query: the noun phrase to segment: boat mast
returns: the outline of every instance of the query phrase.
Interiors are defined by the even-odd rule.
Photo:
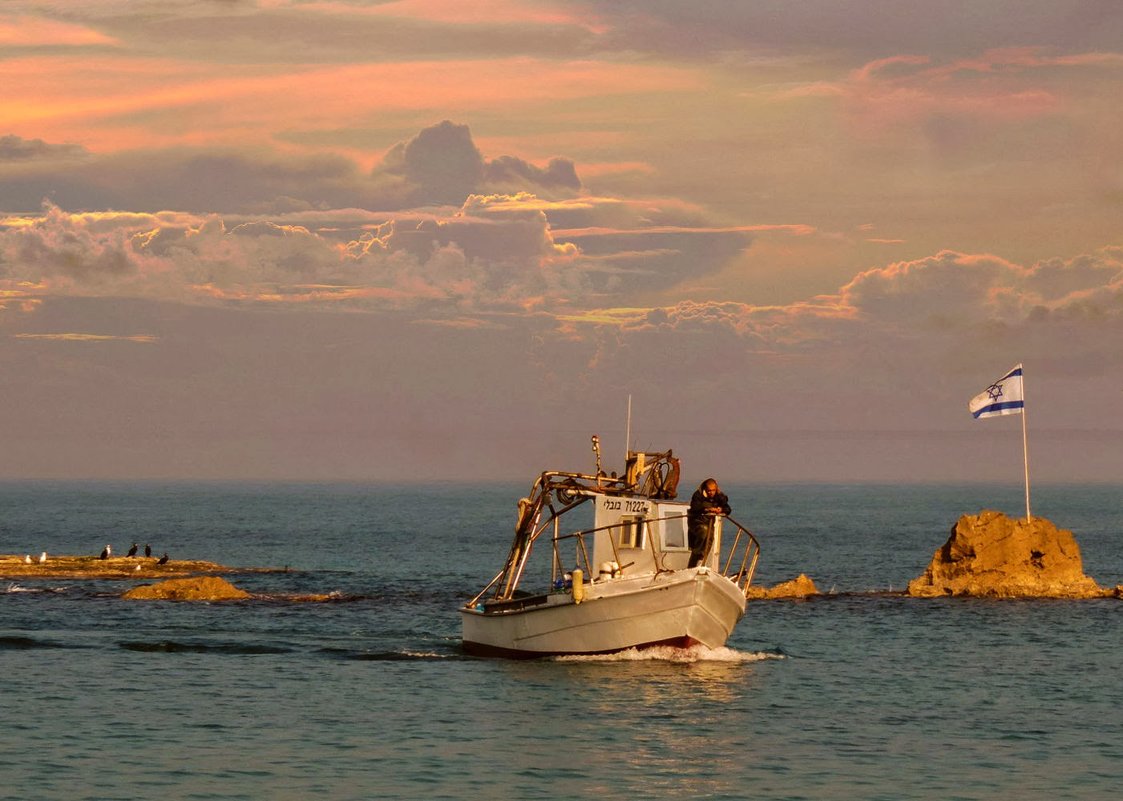
[[[630,445],[630,439],[632,402],[632,397],[629,393],[627,401],[626,429],[625,444],[625,463],[626,463],[631,454]]]

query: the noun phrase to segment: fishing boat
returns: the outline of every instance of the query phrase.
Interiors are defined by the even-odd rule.
[[[554,471],[541,472],[528,495],[519,501],[514,539],[501,571],[474,597],[461,606],[463,651],[471,655],[513,658],[601,654],[659,646],[723,646],[745,611],[747,594],[759,557],[759,544],[751,532],[727,515],[714,515],[709,548],[699,564],[690,567],[687,518],[689,503],[675,500],[681,465],[671,451],[656,453],[628,451],[622,476],[602,471],[599,439],[593,436],[596,470],[590,474]]]

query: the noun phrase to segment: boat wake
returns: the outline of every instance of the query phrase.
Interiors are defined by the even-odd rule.
[[[560,656],[552,658],[556,661],[573,662],[632,662],[653,661],[685,664],[698,663],[727,663],[731,664],[746,663],[785,658],[782,654],[771,652],[746,652],[727,647],[710,648],[702,644],[684,648],[669,646],[656,646],[640,649],[633,648],[611,654]]]

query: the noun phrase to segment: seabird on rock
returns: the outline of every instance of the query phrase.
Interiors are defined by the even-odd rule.
[[[47,552],[43,550],[38,560],[38,564],[42,564],[46,563],[47,559]]]
[[[151,548],[149,544],[146,544],[144,551],[145,555],[145,557],[151,557],[152,553]]]
[[[112,554],[111,545],[107,544],[103,550],[100,555],[100,559],[105,560],[109,558]]]
[[[31,564],[32,562],[31,558],[29,554],[28,553],[25,557],[24,562],[27,564]]]
[[[168,561],[168,557],[167,553],[164,553],[162,557],[158,560],[157,564],[162,565],[166,564]]]
[[[131,547],[127,553],[127,557],[135,557],[137,553],[138,549],[138,544],[134,542]]]

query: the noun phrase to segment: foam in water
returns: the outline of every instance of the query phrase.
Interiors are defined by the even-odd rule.
[[[656,646],[640,649],[632,648],[610,654],[594,655],[577,655],[553,657],[557,661],[598,662],[625,662],[658,661],[687,664],[701,662],[748,663],[771,659],[781,659],[782,655],[764,652],[746,652],[727,647],[710,648],[700,644],[684,648],[669,646]]]

